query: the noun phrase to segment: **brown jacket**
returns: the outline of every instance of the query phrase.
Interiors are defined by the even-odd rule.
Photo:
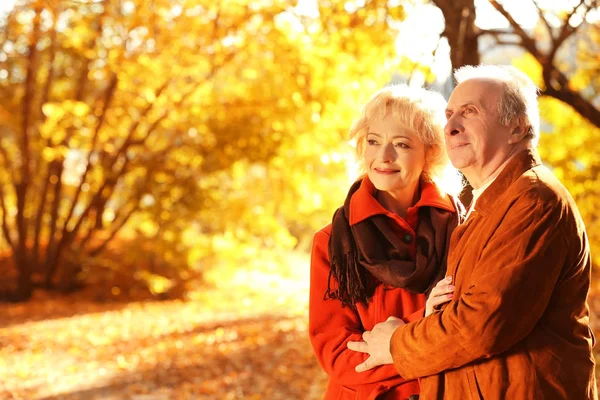
[[[396,369],[406,379],[421,377],[421,399],[483,399],[487,400],[504,399],[566,399],[598,399],[594,372],[595,366],[592,350],[595,340],[589,325],[589,310],[586,301],[590,285],[591,266],[590,251],[584,225],[573,199],[564,187],[540,161],[536,150],[527,150],[516,155],[477,201],[474,213],[452,234],[448,264],[448,271],[456,285],[454,300],[446,305],[442,311],[397,329],[392,338],[391,348]]]

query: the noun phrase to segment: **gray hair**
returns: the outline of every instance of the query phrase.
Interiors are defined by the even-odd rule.
[[[503,90],[498,108],[499,121],[503,126],[507,126],[516,119],[524,116],[529,127],[527,128],[528,132],[526,138],[531,140],[533,145],[537,146],[540,134],[539,130],[540,120],[538,104],[537,98],[538,94],[538,88],[534,83],[527,75],[516,68],[511,66],[497,65],[484,65],[472,66],[468,65],[455,70],[454,75],[455,81],[459,84],[469,79],[477,78],[494,79],[503,82]]]

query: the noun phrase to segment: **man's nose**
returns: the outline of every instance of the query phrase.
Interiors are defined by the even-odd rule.
[[[454,115],[450,116],[444,128],[444,131],[446,135],[450,136],[454,136],[458,134],[463,131],[463,127],[459,120],[458,119],[458,118],[455,113]]]

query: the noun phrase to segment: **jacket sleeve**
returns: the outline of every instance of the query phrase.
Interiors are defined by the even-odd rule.
[[[567,256],[568,247],[561,227],[563,211],[560,205],[539,199],[539,195],[530,191],[520,196],[509,210],[486,246],[473,270],[470,281],[462,284],[463,292],[442,311],[397,329],[392,337],[391,350],[396,369],[406,378],[424,377],[462,366],[478,359],[487,358],[507,350],[529,334],[545,311]]]
[[[398,373],[391,364],[379,367],[366,372],[360,373],[355,372],[355,367],[366,360],[366,354],[347,349],[347,341],[360,341],[364,330],[358,314],[349,307],[343,307],[339,300],[324,300],[324,295],[326,291],[330,267],[328,252],[329,233],[320,230],[314,235],[311,259],[310,294],[309,305],[309,337],[318,361],[333,382],[343,385],[358,385],[379,382],[392,378],[399,378]]]

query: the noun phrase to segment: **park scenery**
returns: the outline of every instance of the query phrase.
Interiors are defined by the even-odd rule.
[[[600,266],[600,7],[598,0],[328,0],[2,0],[0,6],[0,399],[38,400],[289,399],[321,399],[327,380],[312,351],[306,330],[312,234],[330,221],[358,172],[347,130],[373,92],[391,82],[430,87],[448,97],[453,87],[451,70],[467,64],[491,63],[513,65],[528,74],[540,88],[541,137],[539,149],[543,161],[573,194],[586,225],[596,274]],[[589,298],[592,326],[600,333],[596,313],[600,313],[599,280],[594,278]]]

